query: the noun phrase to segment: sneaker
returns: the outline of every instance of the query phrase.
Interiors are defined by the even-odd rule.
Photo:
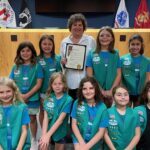
[[[38,150],[38,141],[36,139],[32,139],[31,142],[31,146],[30,150]]]

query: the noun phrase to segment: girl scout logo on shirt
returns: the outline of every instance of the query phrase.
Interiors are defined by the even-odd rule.
[[[24,82],[25,81],[28,80],[28,77],[23,77]]]
[[[109,125],[110,124],[112,126],[117,126],[118,124],[117,120],[115,120],[115,116],[114,115],[110,115]]]
[[[2,115],[2,114],[0,114],[0,126],[2,123],[2,118],[3,120]]]
[[[131,60],[129,58],[125,58],[123,63],[126,67],[127,66],[131,64]]]
[[[44,59],[40,59],[39,63],[43,66],[46,65],[46,61],[45,63]]]
[[[143,112],[142,111],[138,111],[138,114],[143,116]]]
[[[54,112],[54,100],[52,98],[48,98],[48,102],[47,100],[46,103],[44,103],[45,110],[48,112],[48,118],[51,119],[52,119]]]
[[[86,111],[85,110],[85,106],[81,105],[81,107],[79,104],[78,109],[80,112]]]
[[[138,111],[139,117],[140,122],[143,123],[144,121],[143,112],[142,111]]]
[[[51,101],[47,103],[46,106],[50,109],[54,108],[54,103]]]
[[[14,72],[15,75],[19,75],[20,74],[20,70],[16,69]]]
[[[100,58],[98,54],[94,54],[93,58],[93,62],[97,64],[100,60]]]
[[[51,68],[50,67],[49,72],[55,72],[57,70],[55,68]]]
[[[77,115],[79,115],[83,114],[85,110],[85,106],[81,105],[78,105],[77,111]]]
[[[143,116],[139,116],[139,119],[142,124],[144,121],[144,117]]]

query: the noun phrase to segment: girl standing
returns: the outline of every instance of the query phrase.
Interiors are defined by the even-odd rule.
[[[75,150],[83,149],[84,150],[90,150],[88,149],[96,150],[100,149],[102,145],[102,140],[105,130],[105,129],[108,125],[108,118],[107,109],[105,105],[101,100],[101,93],[99,89],[99,86],[96,80],[92,77],[86,77],[81,80],[78,93],[78,100],[75,101],[71,114],[72,120],[72,129],[74,134],[73,137],[73,141]]]
[[[63,39],[61,43],[60,49],[60,53],[62,58],[62,64],[65,65],[67,60],[65,55],[66,53],[66,49],[67,43],[83,45],[87,46],[86,47],[86,53],[85,60],[86,62],[87,55],[90,50],[95,48],[96,47],[96,43],[93,37],[85,34],[84,31],[85,31],[87,27],[87,23],[86,19],[84,15],[79,13],[78,13],[71,15],[68,20],[68,26],[70,33],[70,35]],[[83,69],[84,70],[77,70],[69,69],[65,68],[65,75],[67,80],[69,91],[68,91],[70,96],[75,100],[76,100],[77,96],[77,92],[79,85],[80,82],[82,78],[86,76],[86,74],[85,65]]]
[[[31,123],[30,121],[30,127],[33,139],[32,140],[32,149],[37,149],[37,142],[36,138],[37,128],[37,121],[36,116],[39,110],[39,103],[40,105],[39,96],[39,90],[41,86],[42,82],[43,75],[42,68],[37,64],[36,59],[36,52],[34,47],[32,43],[28,41],[27,41],[20,43],[18,47],[17,52],[15,59],[15,64],[12,69],[10,76],[10,78],[14,80],[19,88],[20,92],[21,90],[22,97],[24,101],[28,106]]]
[[[98,82],[99,83],[101,92],[104,97],[104,101],[108,108],[109,107],[111,106],[113,102],[112,97],[112,88],[120,84],[121,78],[121,65],[119,55],[117,50],[114,50],[114,46],[115,40],[114,34],[111,28],[107,26],[105,26],[100,29],[100,30],[97,37],[97,46],[95,50],[90,51],[88,56],[86,65],[87,69],[87,75],[90,76],[94,76]]]
[[[134,108],[134,109],[139,116],[141,131],[142,135],[138,144],[136,148],[138,150],[149,150],[150,146],[150,140],[149,142],[150,136],[150,82],[149,80],[146,84],[144,89],[141,95],[140,100],[140,105],[142,105]]]
[[[67,91],[67,87],[66,80],[63,74],[61,73],[53,73],[50,80],[49,87],[47,93],[47,97],[44,101],[44,117],[42,129],[42,136],[39,142],[40,149],[44,150],[48,150],[47,149],[52,138],[55,143],[55,149],[58,150],[64,150],[65,138],[66,137],[69,126],[68,125],[69,114],[71,109],[72,102],[72,98],[66,93]]]
[[[131,103],[133,103],[133,106],[137,106],[139,104],[139,100],[138,99],[144,86],[146,82],[150,76],[150,62],[148,58],[143,55],[144,51],[144,43],[143,39],[140,35],[136,34],[135,34],[129,38],[129,53],[121,57],[122,67],[122,81],[123,83],[127,88],[129,90],[130,98]]]
[[[42,66],[44,74],[44,77],[41,89],[40,90],[40,108],[39,120],[42,127],[42,124],[44,115],[43,104],[43,100],[45,99],[45,95],[48,88],[48,86],[49,80],[52,74],[52,73],[61,71],[60,58],[60,56],[56,55],[55,52],[55,45],[53,37],[49,35],[43,35],[40,40],[39,42],[40,54],[38,57],[38,61],[41,66]]]
[[[0,80],[0,150],[14,150],[12,149],[19,150],[28,150],[30,147],[30,137],[28,127],[30,120],[27,109],[26,105],[22,102],[21,94],[20,94],[19,90],[16,85],[12,80],[7,78],[1,77]]]
[[[104,150],[109,150],[107,149],[116,150],[135,150],[135,148],[140,138],[140,129],[138,116],[133,110],[133,109],[127,106],[129,102],[129,96],[128,92],[126,88],[122,86],[118,86],[114,88],[112,92],[115,103],[116,104],[112,107],[108,109],[109,117],[109,125],[105,133],[104,139],[105,139],[106,144]]]

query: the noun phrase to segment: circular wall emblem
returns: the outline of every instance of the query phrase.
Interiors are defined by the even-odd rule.
[[[117,16],[117,20],[120,25],[123,26],[125,25],[127,18],[127,13],[125,11],[121,11]]]

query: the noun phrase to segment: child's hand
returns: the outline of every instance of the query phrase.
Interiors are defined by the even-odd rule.
[[[89,150],[88,146],[86,145],[88,144],[83,144],[79,146],[79,150]]]
[[[39,148],[42,150],[47,150],[48,146],[49,146],[50,138],[48,134],[45,134],[40,138],[39,143]]]
[[[27,94],[21,94],[22,97],[25,103],[28,102],[28,98]]]
[[[101,90],[102,95],[105,97],[106,97],[106,91],[105,90]]]
[[[4,150],[3,149],[0,145],[0,150]]]
[[[108,97],[112,97],[112,90],[107,90],[106,93],[107,98]]]
[[[88,150],[85,142],[83,141],[84,142],[79,142],[79,150]]]

